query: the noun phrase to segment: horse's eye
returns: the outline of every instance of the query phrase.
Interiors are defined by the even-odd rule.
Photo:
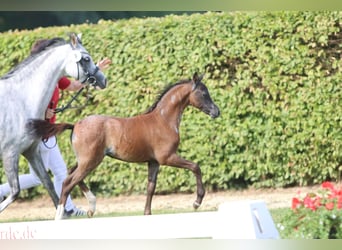
[[[89,62],[90,60],[91,59],[87,56],[83,58],[86,62]]]

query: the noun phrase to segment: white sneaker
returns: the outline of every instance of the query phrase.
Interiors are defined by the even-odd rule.
[[[78,217],[87,216],[87,212],[79,208],[76,208],[75,206],[75,208],[69,211],[66,211],[65,214],[67,217],[71,217],[73,216]]]

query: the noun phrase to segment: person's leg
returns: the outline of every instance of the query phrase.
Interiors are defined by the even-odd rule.
[[[39,179],[35,174],[33,170],[30,165],[30,172],[29,174],[25,174],[19,175],[19,177],[20,189],[22,190],[34,187],[40,185],[41,183]],[[0,199],[1,201],[3,197],[8,195],[10,192],[10,188],[8,183],[3,183],[5,184],[0,185]]]

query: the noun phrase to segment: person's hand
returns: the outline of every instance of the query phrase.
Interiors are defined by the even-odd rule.
[[[47,119],[51,119],[54,115],[54,109],[47,108],[45,115],[46,120]]]
[[[106,58],[103,59],[98,61],[97,64],[97,66],[101,69],[99,70],[103,70],[107,68],[108,68],[109,64],[111,64],[111,60],[110,59],[106,57]]]

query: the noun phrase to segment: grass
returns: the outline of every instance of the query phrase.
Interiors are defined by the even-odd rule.
[[[138,216],[143,215],[143,213],[140,209],[139,211],[119,212],[104,213],[98,214],[100,213],[95,213],[95,218],[113,217],[134,216]],[[0,220],[0,223],[23,222],[33,221],[37,221],[52,220],[53,218],[40,217],[37,217],[33,218],[23,218],[7,219],[5,218]],[[153,211],[153,215],[164,214],[165,214],[186,213],[195,211],[192,209],[182,209],[178,210],[157,210]],[[85,217],[72,217],[72,219],[83,219],[87,217]]]
[[[276,227],[279,233],[281,239],[285,239],[286,237],[287,236],[283,234],[283,232],[276,226],[280,223],[284,221],[284,218],[285,216],[288,212],[290,208],[279,208],[275,209],[271,209],[270,212],[271,216]]]
[[[143,215],[143,213],[140,209],[139,211],[120,212],[102,213],[104,214],[95,213],[95,217],[98,218],[109,217],[136,216]],[[275,209],[271,209],[270,212],[274,222],[276,224],[280,222],[285,214],[286,211],[288,211],[288,208],[279,208]],[[164,210],[154,210],[153,213],[155,215],[162,214],[166,214],[185,213],[194,212],[194,210],[192,209],[185,209],[171,210],[166,209]],[[7,219],[1,220],[2,223],[7,222],[16,222],[33,221],[50,220],[47,218],[38,217],[36,218],[27,218]],[[202,210],[199,212],[203,212],[212,211],[214,210]],[[73,219],[77,219],[77,217],[73,217]],[[81,218],[85,218],[83,217],[78,217]]]

